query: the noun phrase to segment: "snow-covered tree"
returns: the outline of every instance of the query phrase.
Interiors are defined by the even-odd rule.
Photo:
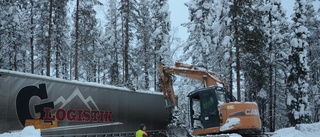
[[[288,92],[287,97],[287,102],[288,116],[290,124],[294,126],[294,125],[302,123],[307,123],[311,122],[311,116],[309,98],[310,94],[309,87],[309,82],[308,84],[309,76],[308,53],[308,49],[309,45],[307,41],[310,35],[308,28],[306,28],[306,18],[307,20],[306,1],[304,0],[295,0],[294,13],[292,16],[293,24],[290,26],[293,31],[292,36],[290,43],[291,48],[291,52],[288,59],[288,66],[287,66],[290,71],[287,81]]]
[[[135,59],[135,68],[137,75],[137,80],[140,82],[134,82],[138,85],[136,87],[148,90],[150,86],[150,74],[152,74],[153,66],[152,68],[153,62],[154,61],[149,58],[153,56],[153,48],[151,42],[152,30],[150,29],[152,25],[150,12],[150,1],[146,0],[141,0],[138,4],[139,14],[136,26],[137,30],[136,34],[137,38],[137,44],[134,51],[133,56],[134,61]]]
[[[133,88],[132,83],[132,81],[130,79],[132,72],[133,69],[128,68],[131,66],[132,66],[130,51],[131,51],[130,48],[132,48],[132,42],[134,39],[134,37],[133,32],[135,27],[135,23],[134,23],[137,18],[137,12],[138,12],[136,4],[137,4],[136,0],[121,0],[120,3],[119,11],[120,11],[122,26],[121,34],[122,50],[122,55],[123,61],[122,65],[123,69],[123,85],[125,85],[127,87]]]
[[[27,71],[26,58],[27,49],[26,45],[27,45],[29,41],[25,41],[28,39],[29,25],[26,21],[28,17],[26,13],[25,14],[26,8],[27,3],[20,1],[2,1],[0,9],[1,13],[0,17],[2,21],[1,20],[0,27],[0,34],[1,38],[0,43],[1,50],[0,61],[0,68],[26,72]]]
[[[72,37],[74,42],[75,43],[73,43],[75,48],[74,49],[74,53],[72,53],[72,56],[74,56],[74,60],[73,58],[74,64],[74,79],[77,80],[79,79],[79,70],[78,68],[79,64],[78,66],[79,58],[78,60],[79,48],[79,22],[80,22],[79,20],[80,0],[76,0],[76,3],[74,11],[74,37]]]
[[[39,2],[35,3],[36,9],[35,13],[37,16],[36,21],[35,34],[35,44],[34,51],[37,51],[34,53],[35,61],[35,74],[45,75],[46,73],[46,55],[48,46],[49,22],[48,20],[49,16],[49,2],[47,1],[43,1],[45,2]]]
[[[160,59],[163,59],[164,63],[168,64],[172,63],[172,59],[170,57],[171,52],[170,50],[169,39],[170,39],[169,35],[171,26],[169,9],[168,0],[152,0],[151,3],[151,19],[152,25],[151,29],[152,33],[152,36],[150,40],[153,47],[154,54],[153,57],[153,74],[154,90],[157,91],[159,90],[158,64],[160,61]]]
[[[210,52],[211,47],[215,46],[214,44],[213,46],[212,33],[213,29],[212,25],[215,17],[213,12],[214,10],[212,9],[213,5],[213,0],[194,0],[196,1],[191,1],[187,3],[186,4],[189,10],[190,18],[189,16],[190,22],[185,24],[185,25],[188,29],[189,34],[190,34],[188,38],[186,47],[184,47],[184,53],[185,51],[184,60],[186,60],[191,59],[192,64],[199,65],[203,66],[207,68],[209,65],[210,54],[215,54]]]
[[[117,85],[121,84],[120,72],[121,72],[120,68],[121,64],[121,35],[121,23],[119,19],[118,3],[117,0],[109,0],[108,5],[107,11],[105,16],[107,21],[105,27],[105,35],[103,47],[103,51],[102,68],[106,73],[103,74],[103,78],[102,79],[103,83],[107,83],[113,85]]]
[[[232,93],[233,81],[233,54],[234,50],[233,49],[233,42],[232,37],[233,39],[233,34],[231,29],[231,18],[230,13],[231,3],[227,0],[221,0],[219,1],[214,1],[213,9],[215,9],[215,19],[213,25],[212,23],[213,35],[213,44],[217,43],[216,44],[216,46],[211,46],[211,50],[210,51],[215,54],[209,54],[212,56],[209,58],[213,58],[210,62],[214,67],[211,68],[213,71],[219,73],[222,78],[226,79],[227,82],[229,86],[228,87],[229,92]],[[234,95],[230,94],[230,97]]]
[[[220,1],[215,1],[213,4],[213,9],[215,9],[214,21],[212,25],[211,24],[212,30],[213,30],[212,35],[214,35],[212,43],[216,43],[216,46],[211,46],[214,54],[210,55],[214,58],[211,62],[215,66],[211,68],[215,71],[220,72],[226,76],[227,76],[228,72],[222,71],[223,70],[229,67],[228,63],[230,58],[229,54],[229,50],[231,45],[231,38],[232,36],[229,28],[231,19],[229,15],[230,11],[230,5],[229,0],[222,0]]]
[[[262,126],[268,126],[269,131],[274,131],[276,126],[275,119],[280,117],[274,116],[276,115],[275,104],[277,103],[275,98],[276,93],[277,95],[281,94],[285,96],[285,89],[279,89],[278,85],[283,85],[285,79],[282,74],[287,73],[282,71],[277,72],[281,66],[284,66],[284,58],[280,56],[282,51],[287,51],[283,48],[288,44],[285,37],[288,37],[288,33],[286,32],[288,23],[285,13],[280,0],[266,0],[264,5],[260,8],[263,15],[262,20],[264,25],[263,29],[267,40],[265,50],[268,57],[267,62],[268,67],[267,74],[269,78],[265,83],[265,85],[263,88],[268,90],[268,94],[267,98],[263,98],[268,104],[265,103],[260,105],[262,117],[265,124]],[[283,120],[278,120],[280,125],[286,122]],[[283,98],[277,99],[281,102],[284,102]],[[265,108],[268,107],[268,111],[261,108]],[[282,112],[276,112],[278,113],[284,114],[283,110]],[[284,105],[279,108],[285,107]],[[282,90],[284,92],[278,92]]]
[[[96,11],[92,8],[96,5],[101,3],[95,0],[93,1],[80,2],[78,9],[78,13],[79,25],[78,31],[75,33],[78,33],[78,53],[82,56],[78,56],[78,65],[80,77],[78,78],[87,81],[96,82],[98,77],[97,76],[97,71],[99,59],[97,56],[98,49],[98,45],[100,44],[99,38],[101,33],[97,27],[98,21],[97,23],[96,15]]]
[[[232,39],[232,45],[230,49],[230,63],[232,63],[233,71],[231,70],[229,71],[230,75],[230,79],[233,79],[232,73],[235,73],[236,83],[237,100],[241,101],[246,100],[255,101],[257,96],[257,92],[260,91],[266,79],[265,74],[265,63],[264,61],[265,55],[263,51],[263,48],[265,44],[265,38],[263,34],[262,27],[261,12],[256,7],[260,6],[262,1],[232,1],[229,14],[231,21],[230,30],[232,34],[231,41]],[[242,84],[245,83],[245,86]]]
[[[17,4],[16,5],[18,8],[18,14],[17,12],[18,20],[18,28],[16,31],[16,36],[17,38],[15,43],[18,48],[17,53],[17,59],[16,57],[17,62],[17,66],[20,67],[16,70],[19,71],[26,72],[30,72],[30,66],[28,52],[29,54],[30,48],[29,43],[31,42],[29,41],[30,35],[30,29],[33,24],[32,25],[30,21],[29,23],[30,17],[30,12],[29,14],[30,8],[29,10],[30,6],[29,1],[16,1]]]
[[[320,105],[318,101],[320,98],[319,93],[320,89],[320,85],[319,81],[320,81],[319,77],[320,67],[320,38],[320,13],[319,15],[320,11],[319,9],[318,14],[314,6],[315,4],[315,0],[306,0],[306,23],[305,27],[309,30],[310,34],[308,39],[306,39],[309,45],[308,53],[308,57],[310,69],[309,74],[310,78],[309,82],[310,86],[310,94],[312,94],[312,96],[311,100],[312,100],[311,104],[313,104],[312,111],[313,117],[312,121],[318,121],[319,119],[318,117],[319,113],[317,113]]]
[[[52,30],[52,50],[53,48],[52,57],[52,62],[54,62],[54,68],[55,74],[54,72],[55,77],[60,78],[67,79],[69,76],[69,72],[70,56],[71,47],[70,43],[69,28],[67,14],[67,6],[68,0],[63,0],[65,1],[53,1],[53,5]]]

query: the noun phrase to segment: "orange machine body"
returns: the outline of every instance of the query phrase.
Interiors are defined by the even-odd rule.
[[[214,73],[201,68],[197,68],[191,65],[187,65],[180,63],[176,63],[174,67],[167,67],[162,64],[160,64],[159,68],[161,80],[162,89],[164,98],[170,101],[172,105],[176,106],[176,100],[173,88],[173,84],[172,75],[177,75],[189,78],[198,80],[204,84],[205,88],[198,89],[189,93],[189,106],[190,110],[191,126],[193,130],[192,135],[201,135],[223,133],[248,133],[258,131],[261,129],[261,122],[260,118],[259,111],[257,104],[253,102],[239,102],[235,101],[235,98],[228,97],[229,93],[227,90],[225,80],[221,78]]]

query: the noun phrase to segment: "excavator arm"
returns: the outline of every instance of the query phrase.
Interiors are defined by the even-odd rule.
[[[165,99],[169,99],[174,106],[176,106],[176,100],[173,87],[173,80],[172,75],[177,75],[189,78],[198,80],[205,85],[205,87],[209,86],[213,86],[226,87],[225,80],[221,79],[219,76],[212,72],[208,71],[205,69],[196,67],[192,65],[187,65],[182,63],[176,62],[174,67],[168,67],[163,65],[162,61],[159,65],[160,76],[161,80],[162,91]]]

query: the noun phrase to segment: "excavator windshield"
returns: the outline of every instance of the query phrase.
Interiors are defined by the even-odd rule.
[[[227,95],[225,93],[227,92],[224,92],[222,88],[217,88],[216,94],[217,98],[219,104],[221,104],[229,102],[227,99]]]

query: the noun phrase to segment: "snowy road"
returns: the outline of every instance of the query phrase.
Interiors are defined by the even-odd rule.
[[[278,130],[275,133],[272,137],[316,137],[320,135],[320,123],[315,123],[311,124],[301,124],[295,127],[286,128]],[[0,134],[0,137],[41,137],[41,133],[40,130],[37,130],[35,129],[31,126],[27,127],[26,127],[21,131],[14,132],[10,133],[6,133]],[[241,137],[241,135],[235,134],[222,134],[225,135],[227,137]],[[214,135],[208,135],[204,137],[217,137]]]

